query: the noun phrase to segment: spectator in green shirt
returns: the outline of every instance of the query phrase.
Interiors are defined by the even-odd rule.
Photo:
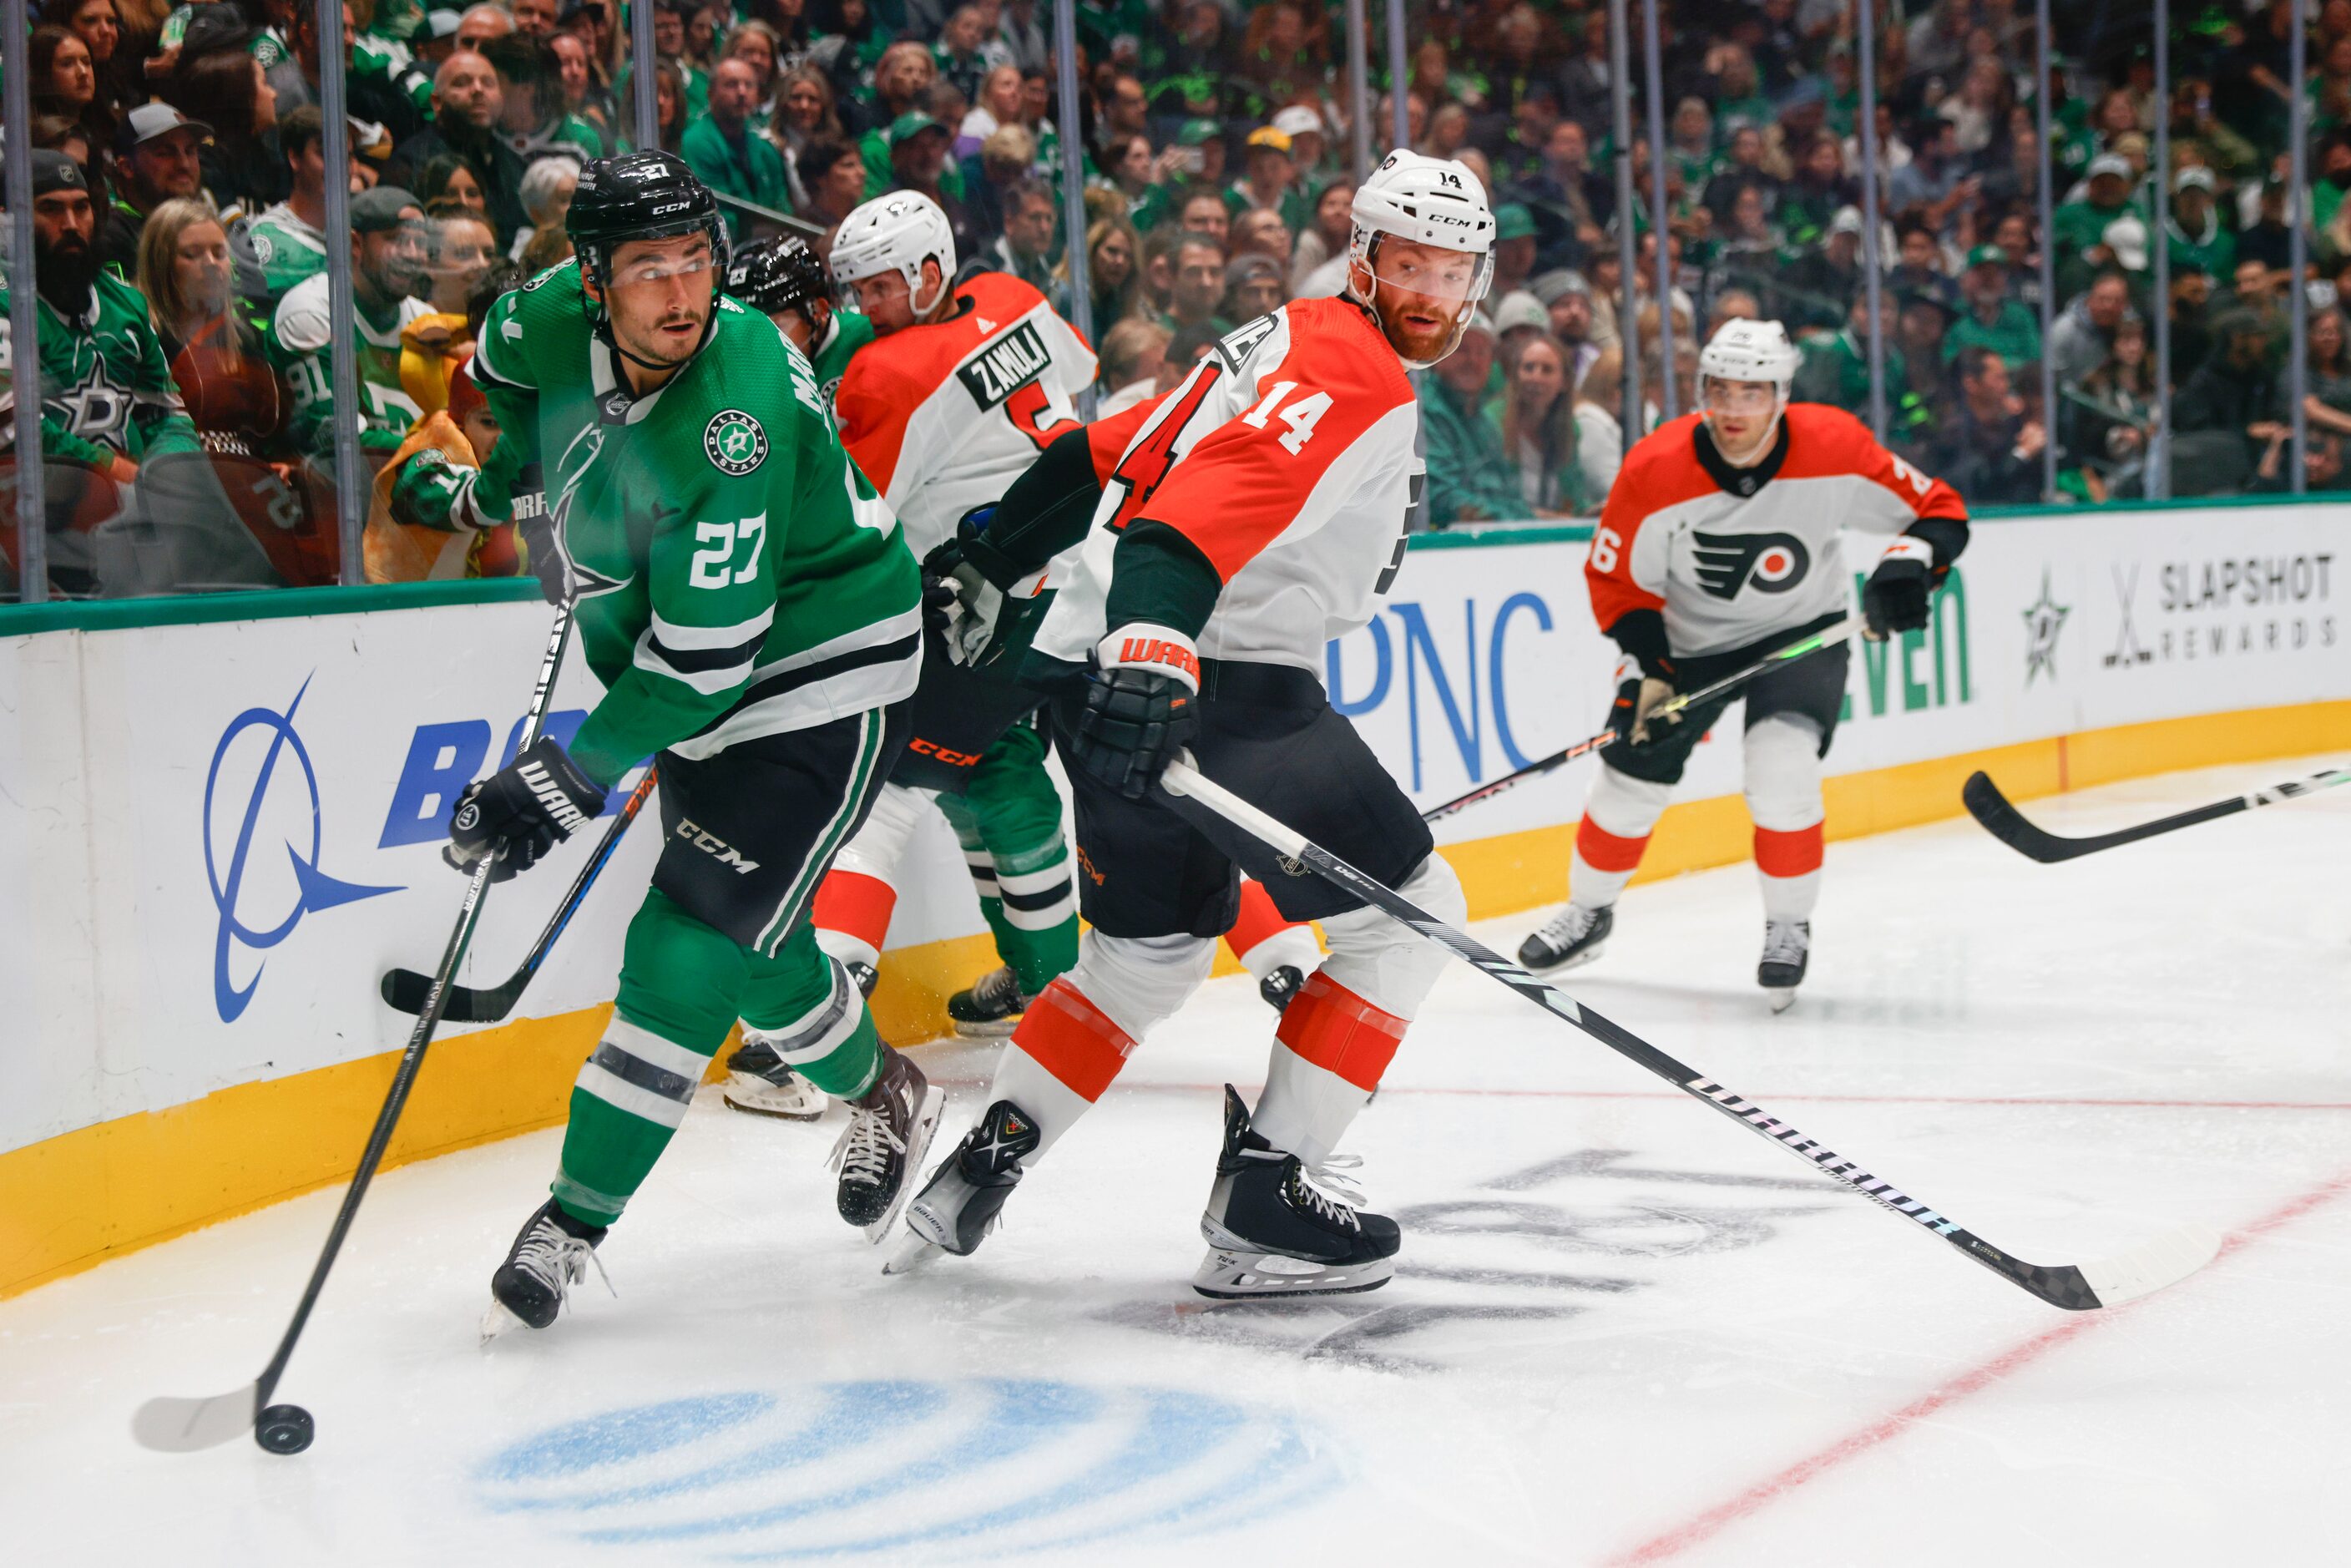
[[[2099,269],[2116,263],[2116,257],[2105,236],[2108,225],[2137,211],[2130,199],[2133,173],[2129,162],[2118,153],[2101,153],[2089,164],[2085,198],[2058,205],[2051,215],[2060,298],[2069,298],[2080,292]]]
[[[2165,223],[2165,235],[2173,271],[2199,271],[2217,277],[2232,276],[2236,251],[2236,236],[2222,225],[2217,209],[2217,180],[2210,169],[2192,165],[2179,170],[2173,181],[2172,212]]]
[[[1484,413],[1497,340],[1493,323],[1482,310],[1477,313],[1454,352],[1431,369],[1412,373],[1421,408],[1429,527],[1519,517],[1528,512],[1516,481],[1518,467],[1504,450],[1499,429]]]
[[[712,75],[709,113],[688,125],[681,153],[698,177],[721,195],[732,195],[777,211],[789,211],[789,187],[781,153],[766,137],[751,133],[749,120],[758,98],[758,78],[753,67],[741,59],[723,59]],[[730,238],[739,243],[747,233],[751,215],[737,208],[725,209]]]
[[[2009,295],[2008,255],[1995,245],[1980,245],[1970,252],[1959,286],[1967,308],[1946,335],[1942,353],[1947,365],[1970,346],[1992,350],[2011,372],[2022,373],[2022,367],[2039,362],[2042,342],[2035,313]]]

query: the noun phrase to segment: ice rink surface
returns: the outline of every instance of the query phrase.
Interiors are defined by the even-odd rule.
[[[215,1394],[254,1377],[280,1332],[340,1193],[319,1193],[133,1255],[0,1305],[0,1555],[9,1564],[697,1564],[780,1561],[1687,1564],[2341,1563],[2351,1559],[2351,1379],[2339,1354],[2351,1309],[2351,789],[2049,868],[2016,857],[1966,820],[1830,847],[1810,982],[1776,1019],[1752,983],[1761,913],[1743,866],[1632,889],[1607,956],[1565,979],[1577,997],[2006,1249],[2038,1263],[2080,1261],[2195,1218],[2231,1234],[2215,1263],[2174,1289],[2114,1312],[2070,1315],[2043,1304],[1469,971],[1447,974],[1353,1138],[1374,1198],[1406,1231],[1399,1275],[1383,1291],[1300,1304],[1208,1305],[1188,1290],[1228,1078],[1254,1096],[1272,1019],[1243,980],[1217,981],[1143,1051],[1088,1122],[1033,1171],[981,1253],[901,1280],[834,1215],[824,1158],[838,1130],[747,1118],[705,1096],[603,1252],[617,1297],[591,1275],[555,1329],[476,1343],[488,1275],[552,1174],[555,1131],[392,1172],[378,1183],[280,1393],[317,1414],[316,1447],[283,1459],[245,1442],[184,1457],[137,1449],[128,1421],[147,1396]],[[2189,772],[2024,805],[2055,832],[2100,831],[2316,768],[2316,758]],[[954,1091],[939,1147],[968,1123],[994,1048],[937,1046],[919,1059]],[[1510,949],[1541,910],[1479,928]]]

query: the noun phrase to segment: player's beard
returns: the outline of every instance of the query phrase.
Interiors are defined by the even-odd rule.
[[[1403,360],[1426,365],[1442,360],[1458,341],[1459,330],[1455,313],[1458,308],[1418,295],[1409,295],[1392,287],[1376,287],[1372,309],[1391,346]],[[1407,322],[1404,318],[1413,314],[1431,314],[1437,318],[1437,325],[1427,329]]]
[[[707,334],[708,316],[696,317],[693,311],[683,309],[663,315],[643,336],[620,333],[616,323],[615,337],[624,353],[645,368],[674,371],[694,359]],[[695,329],[683,349],[673,349],[661,329],[674,324],[689,325]]]

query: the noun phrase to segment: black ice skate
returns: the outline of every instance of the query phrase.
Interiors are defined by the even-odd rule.
[[[847,1101],[851,1122],[833,1148],[830,1164],[839,1174],[837,1204],[841,1218],[864,1229],[869,1243],[880,1242],[904,1199],[909,1172],[917,1167],[935,1130],[943,1098],[930,1088],[924,1074],[905,1055],[884,1044],[880,1074],[867,1093]]]
[[[1774,1013],[1786,1010],[1796,998],[1796,988],[1805,977],[1809,956],[1810,929],[1808,921],[1767,919],[1763,948],[1757,973],[1758,984],[1766,989],[1770,1007]]]
[[[968,1256],[996,1225],[1003,1205],[1024,1174],[1022,1160],[1038,1148],[1041,1134],[1034,1120],[1010,1101],[994,1103],[906,1207],[908,1240],[885,1268],[884,1273],[905,1273],[944,1252]]]
[[[567,1301],[569,1288],[583,1280],[590,1262],[595,1261],[601,1276],[603,1270],[594,1250],[607,1233],[607,1228],[590,1226],[566,1214],[551,1197],[525,1225],[490,1283],[494,1301],[480,1328],[485,1342],[517,1324],[542,1330],[553,1322]]]
[[[1305,977],[1296,966],[1281,965],[1270,971],[1259,983],[1259,996],[1279,1013],[1286,1012],[1288,1005],[1302,988]]]
[[[828,1106],[827,1095],[806,1079],[794,1073],[766,1038],[746,1030],[743,1043],[727,1061],[729,1077],[721,1090],[724,1101],[730,1108],[749,1113],[798,1121],[816,1121],[822,1117]]]
[[[1274,1148],[1250,1130],[1249,1113],[1234,1088],[1226,1085],[1226,1134],[1214,1186],[1200,1228],[1211,1249],[1195,1274],[1193,1288],[1204,1296],[1222,1300],[1364,1291],[1388,1282],[1400,1245],[1400,1229],[1391,1218],[1361,1210],[1313,1185],[1298,1157]]]
[[[946,1005],[955,1032],[960,1037],[977,1039],[1002,1038],[1009,1035],[1034,998],[1020,991],[1015,972],[1007,965],[982,977],[973,986],[952,996]]]
[[[1596,910],[1571,903],[1553,919],[1532,933],[1521,943],[1517,956],[1520,965],[1532,974],[1541,975],[1580,966],[1599,957],[1613,928],[1613,905]]]

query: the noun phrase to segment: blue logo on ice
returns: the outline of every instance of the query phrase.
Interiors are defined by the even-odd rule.
[[[259,951],[274,947],[289,936],[305,915],[402,889],[350,883],[328,875],[319,869],[321,843],[319,785],[315,768],[292,721],[308,685],[308,678],[283,712],[262,707],[249,708],[232,720],[217,743],[206,780],[204,808],[205,864],[219,919],[216,930],[214,979],[217,1013],[225,1022],[236,1020],[247,1006],[260,980],[260,969],[241,988],[229,976],[232,947],[241,946]],[[308,852],[284,840],[295,883],[294,902],[275,925],[263,928],[244,916],[241,902],[257,825],[271,793],[282,756],[289,750],[299,768],[303,789],[307,789],[309,829]],[[222,783],[223,766],[238,737],[255,727],[269,731],[268,742],[254,775],[224,873],[215,841],[214,798]]]
[[[548,1430],[497,1453],[475,1473],[481,1500],[492,1511],[538,1513],[590,1545],[660,1550],[734,1563],[852,1557],[887,1563],[1007,1556],[1123,1538],[1162,1539],[1251,1523],[1323,1495],[1340,1476],[1331,1448],[1287,1414],[1176,1388],[976,1377],[944,1381],[874,1380],[684,1398],[610,1412]]]

